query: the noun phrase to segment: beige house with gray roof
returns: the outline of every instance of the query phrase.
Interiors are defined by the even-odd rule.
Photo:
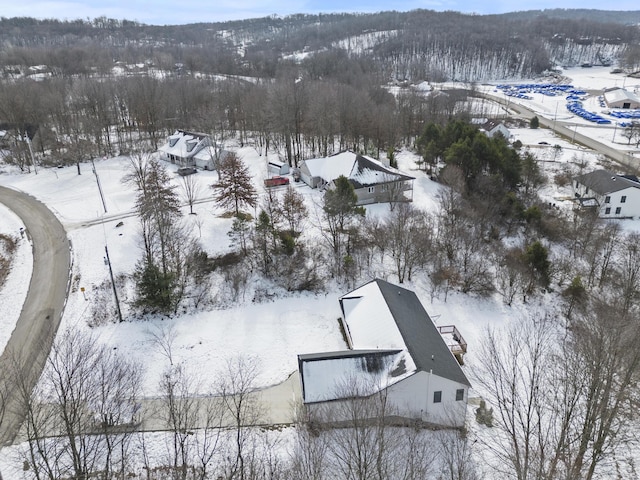
[[[346,177],[352,185],[358,198],[357,205],[392,202],[412,201],[413,185],[415,178],[369,157],[346,151],[328,157],[308,159],[302,162],[299,169],[300,179],[312,188],[331,188],[332,183],[340,176]]]

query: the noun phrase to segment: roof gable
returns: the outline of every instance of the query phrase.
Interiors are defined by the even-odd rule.
[[[637,182],[625,176],[618,175],[606,170],[597,170],[592,172],[575,177],[575,180],[581,184],[587,186],[596,193],[603,195],[623,190],[629,188],[640,188],[640,183]]]
[[[369,157],[361,155],[349,151],[345,151],[328,157],[309,159],[303,161],[312,177],[321,177],[325,183],[330,183],[341,176],[348,178],[355,188],[362,188],[371,185],[386,183],[403,180],[413,180],[414,177],[404,174],[393,168],[387,167],[380,162]]]
[[[471,385],[451,352],[415,293],[382,280],[377,279],[340,298],[340,302],[352,347],[356,349],[381,348],[385,349],[402,348],[408,352],[411,360],[407,367],[431,373],[466,385]]]

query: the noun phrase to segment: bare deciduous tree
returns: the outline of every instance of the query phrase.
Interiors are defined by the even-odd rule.
[[[41,381],[32,392],[21,378],[16,383],[26,413],[25,428],[27,439],[26,460],[37,478],[53,479],[71,476],[84,479],[100,471],[108,477],[112,475],[122,475],[130,466],[130,442],[135,426],[135,416],[141,373],[139,365],[124,359],[114,351],[97,343],[96,339],[81,332],[64,331],[55,341]]]
[[[164,405],[162,409],[163,419],[171,434],[168,447],[169,453],[169,462],[178,479],[187,480],[195,442],[195,430],[198,426],[198,400],[196,396],[196,386],[193,379],[187,375],[181,364],[167,368],[159,385],[163,394]]]
[[[238,478],[242,480],[248,478],[245,461],[251,450],[251,441],[252,435],[250,427],[258,424],[263,415],[263,408],[255,391],[256,378],[258,374],[258,365],[256,360],[251,358],[238,357],[228,360],[217,389],[218,393],[221,397],[224,404],[225,413],[229,417],[234,433],[234,440],[231,449],[229,461],[225,469],[229,478]]]
[[[182,177],[181,185],[185,199],[190,208],[190,214],[194,214],[193,207],[200,193],[200,186],[196,179],[194,175],[187,175]]]
[[[491,467],[504,478],[515,478],[519,480],[527,480],[531,478],[544,478],[549,445],[548,422],[553,421],[542,394],[549,385],[547,375],[553,337],[550,318],[542,317],[531,317],[517,320],[502,332],[488,328],[482,342],[479,355],[479,364],[474,373],[475,383],[480,391],[497,410],[496,427],[499,431],[486,446],[495,456],[496,461]]]

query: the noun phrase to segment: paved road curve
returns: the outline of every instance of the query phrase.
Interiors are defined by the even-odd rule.
[[[11,380],[9,374],[18,360],[19,374],[33,388],[41,374],[62,316],[68,289],[71,257],[70,246],[66,233],[61,223],[45,205],[29,195],[0,186],[0,201],[21,218],[33,245],[33,272],[26,299],[16,326],[0,359],[0,386],[3,381],[11,386]],[[0,426],[0,446],[8,445],[14,440],[24,417],[15,388],[9,388],[5,403],[5,413]]]

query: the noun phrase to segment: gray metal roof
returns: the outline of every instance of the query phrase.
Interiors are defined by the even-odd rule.
[[[394,318],[409,352],[419,370],[432,373],[445,378],[470,386],[470,383],[433,322],[415,293],[403,288],[380,279],[375,279],[377,284]]]
[[[415,177],[410,176],[391,168],[378,163],[367,157],[362,155],[357,155],[355,160],[356,162],[355,168],[356,167],[349,178],[355,189],[361,188],[382,183],[386,183],[400,181],[415,180]],[[370,179],[370,181],[362,181],[359,174],[366,170],[383,173],[385,177],[384,181]]]
[[[634,181],[625,177],[606,170],[598,170],[576,177],[575,180],[588,187],[593,191],[599,194],[604,195],[610,193],[615,192],[629,188],[640,188],[640,183]]]
[[[396,354],[400,352],[400,350],[394,349],[370,349],[368,350],[344,350],[338,351],[303,354],[299,354],[298,357],[299,361],[314,361],[331,359],[336,358],[342,358],[370,356],[380,356]]]

